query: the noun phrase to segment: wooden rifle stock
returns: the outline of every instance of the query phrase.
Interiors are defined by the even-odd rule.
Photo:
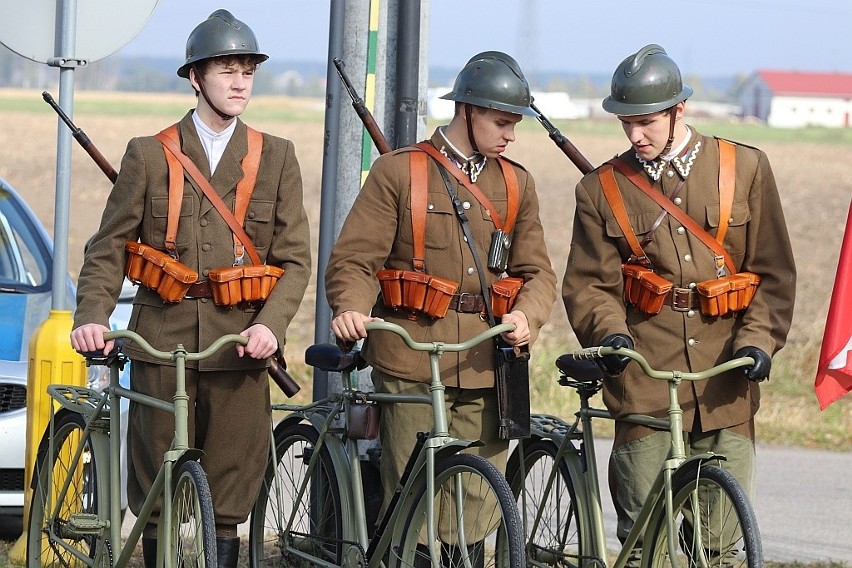
[[[292,397],[300,391],[300,387],[298,384],[286,370],[286,362],[282,356],[272,356],[269,360],[268,374],[288,398]]]
[[[107,160],[96,147],[82,129],[76,126],[48,92],[44,91],[42,94],[43,98],[55,111],[70,129],[73,136],[113,184],[117,178],[117,173]]]
[[[352,101],[352,105],[381,155],[391,152],[392,149],[383,134],[371,113],[362,100],[358,95],[344,70],[345,64],[340,58],[334,58],[333,62],[342,81]]]
[[[584,175],[592,171],[594,167],[569,140],[549,121],[532,102],[529,107],[536,113],[537,119],[548,132],[550,137],[563,152]]]

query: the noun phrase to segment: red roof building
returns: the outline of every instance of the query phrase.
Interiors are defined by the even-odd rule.
[[[745,81],[740,91],[739,100],[743,118],[756,118],[774,127],[800,127],[813,126],[836,127],[852,127],[852,74],[762,70],[759,70]]]

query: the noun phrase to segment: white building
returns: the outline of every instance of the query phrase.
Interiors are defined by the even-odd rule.
[[[812,126],[835,127],[852,127],[852,74],[759,70],[747,79],[740,90],[739,101],[743,118],[756,118],[773,127],[786,127],[790,128]]]
[[[572,101],[567,93],[561,92],[533,92],[532,94],[535,105],[550,120],[589,118],[589,108],[585,105],[579,105]],[[452,87],[442,87],[440,88],[429,88],[427,92],[427,110],[429,118],[439,120],[448,120],[453,117],[455,102],[439,98],[443,95],[452,91]]]

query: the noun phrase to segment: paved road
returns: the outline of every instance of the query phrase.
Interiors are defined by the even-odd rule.
[[[759,445],[757,451],[757,493],[754,505],[760,527],[766,560],[781,562],[837,562],[852,565],[852,452],[841,453]],[[608,540],[613,550],[619,546],[614,532],[615,516],[609,495],[605,494],[602,499],[604,506],[605,526],[609,528]],[[611,446],[611,440],[597,440],[596,449],[601,480],[607,479],[605,470]],[[132,515],[128,514],[124,526],[126,532],[132,521]],[[240,533],[247,537],[247,525],[240,525]]]
[[[797,448],[759,445],[757,449],[757,486],[754,507],[760,528],[766,560],[782,562],[820,562],[833,561],[852,565],[852,453],[804,450]],[[601,479],[605,479],[605,469],[611,446],[611,440],[599,440],[596,447]],[[614,534],[615,513],[607,493],[603,498],[606,527],[613,527],[608,539],[616,549],[617,541]]]

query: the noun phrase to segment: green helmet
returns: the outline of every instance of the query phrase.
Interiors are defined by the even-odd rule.
[[[267,60],[268,56],[260,52],[256,36],[246,24],[236,18],[227,10],[221,9],[215,11],[204,21],[197,25],[188,38],[186,45],[186,62],[176,71],[180,77],[188,78],[190,67],[196,62],[210,58],[229,55],[255,55],[258,63]]]
[[[457,76],[453,90],[439,98],[517,114],[535,116],[536,114],[530,107],[532,100],[528,83],[516,61],[507,54],[496,51],[486,51],[472,57]]]
[[[653,113],[667,109],[688,98],[694,92],[689,86],[683,85],[679,68],[662,47],[651,43],[621,62],[613,75],[611,85],[611,94],[604,99],[602,105],[604,110],[613,114],[625,116],[632,116]]]

